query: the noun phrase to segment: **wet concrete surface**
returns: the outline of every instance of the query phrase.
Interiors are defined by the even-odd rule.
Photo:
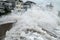
[[[7,30],[10,30],[12,27],[13,23],[8,23],[0,25],[0,40],[2,40],[2,38],[4,38]]]

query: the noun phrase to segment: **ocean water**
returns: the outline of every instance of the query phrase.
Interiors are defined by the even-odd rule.
[[[51,2],[56,6],[59,11],[60,9],[60,0],[23,0],[23,2],[30,1],[32,1],[38,4],[45,4]]]
[[[57,24],[60,24],[60,17],[58,15],[58,9],[59,11],[58,6],[59,6],[58,2],[60,1],[55,0],[57,1],[51,0],[52,1],[46,0],[23,0],[24,2],[29,1],[35,2],[37,4],[31,4],[31,8],[27,8],[27,11],[26,11],[23,9],[24,10],[20,9],[23,11],[18,11],[18,10],[16,7],[11,13],[11,14],[4,16],[1,17],[0,20],[1,21],[3,22],[0,22],[0,24],[12,22],[14,22],[14,24],[13,24],[11,29],[8,31],[6,31],[6,37],[2,40],[60,40],[60,25]],[[46,7],[47,4],[49,4],[49,2],[52,2],[54,6],[52,9]],[[57,6],[57,4],[58,4],[58,5]]]

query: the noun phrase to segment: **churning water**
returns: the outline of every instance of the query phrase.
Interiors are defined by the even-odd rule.
[[[0,21],[3,21],[3,22],[1,22],[1,25],[2,23],[6,23],[6,22],[14,22],[13,27],[10,30],[6,32],[6,37],[4,38],[4,40],[60,40],[59,38],[60,38],[60,25],[59,24],[60,24],[60,20],[59,20],[60,19],[58,15],[58,10],[56,9],[56,6],[53,7],[53,8],[50,8],[49,6],[47,7],[46,5],[49,4],[49,2],[51,2],[51,1],[48,1],[46,2],[43,0],[42,2],[45,2],[45,3],[40,5],[40,4],[37,3],[40,2],[39,0],[36,1],[35,0],[30,0],[34,2],[37,2],[36,4],[32,4],[30,5],[31,7],[30,8],[28,7],[27,10],[25,11],[25,9],[22,9],[19,11],[16,8],[12,11],[12,13],[8,15],[5,16],[2,16],[2,18],[0,18]],[[27,1],[27,0],[26,0]],[[29,1],[29,0],[28,1]],[[24,1],[25,2],[25,1]],[[38,2],[37,1],[38,1]],[[54,3],[54,2],[53,3]],[[45,4],[46,3],[46,4]]]

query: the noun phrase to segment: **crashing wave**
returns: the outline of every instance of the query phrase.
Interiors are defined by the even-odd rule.
[[[60,37],[60,32],[59,31],[60,31],[59,27],[60,28],[58,24],[58,22],[60,22],[59,19],[57,10],[54,7],[53,9],[50,9],[45,6],[41,6],[34,3],[30,5],[28,4],[28,5],[24,6],[27,7],[27,10],[25,11],[24,7],[23,10],[21,9],[19,12],[18,10],[20,7],[18,9],[16,7],[15,10],[12,11],[12,13],[9,15],[2,17],[5,18],[5,20],[8,19],[8,21],[10,20],[10,21],[15,21],[15,23],[13,25],[13,27],[9,31],[6,32],[6,37],[4,38],[4,40],[59,40]],[[31,6],[31,7],[27,7],[27,6]],[[21,10],[22,10],[22,11]]]

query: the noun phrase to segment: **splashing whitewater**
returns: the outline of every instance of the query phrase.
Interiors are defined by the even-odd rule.
[[[34,4],[30,6],[32,7],[30,8],[28,8],[26,12],[23,8],[23,10],[21,9],[23,11],[17,12],[19,11],[15,8],[16,9],[12,11],[12,13],[6,16],[4,16],[1,18],[0,19],[6,22],[15,22],[13,25],[13,26],[10,30],[6,32],[6,38],[5,36],[4,40],[59,40],[60,36],[60,28],[59,30],[60,26],[58,24],[59,21],[60,23],[57,10],[55,8],[51,9],[50,9],[46,7],[41,5],[41,6]],[[4,19],[3,20],[3,18],[4,18]],[[6,19],[7,19],[7,20],[6,21]]]

